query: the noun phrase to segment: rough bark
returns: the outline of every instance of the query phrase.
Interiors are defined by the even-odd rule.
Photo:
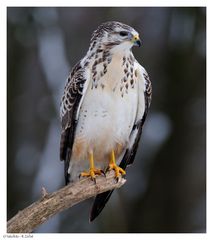
[[[54,215],[64,210],[69,208],[78,203],[82,201],[98,194],[112,189],[121,187],[125,182],[126,180],[122,178],[117,182],[114,177],[114,172],[110,171],[105,177],[101,176],[97,177],[96,183],[87,178],[66,186],[62,188],[55,192],[48,194],[44,187],[42,190],[42,198],[21,211],[20,211],[12,218],[8,221],[7,226],[7,233],[29,233],[33,231],[37,227],[46,221]]]

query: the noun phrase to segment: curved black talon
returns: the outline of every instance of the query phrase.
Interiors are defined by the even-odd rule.
[[[91,179],[94,183],[95,185],[96,183],[96,178],[91,177]]]
[[[121,177],[115,177],[116,183],[120,182],[119,181],[119,178]]]
[[[104,177],[106,177],[106,173],[102,170],[100,170]]]
[[[106,177],[106,173],[110,170],[109,165],[105,170],[104,174],[105,174]]]

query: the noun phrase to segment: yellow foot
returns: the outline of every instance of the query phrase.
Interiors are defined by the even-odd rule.
[[[100,169],[92,168],[91,167],[89,171],[85,171],[81,173],[79,177],[91,177],[91,178],[94,182],[96,178],[96,175],[100,175],[105,173]]]
[[[125,170],[124,170],[118,166],[116,165],[118,164],[112,163],[109,164],[109,169],[112,170],[116,171],[115,172],[115,176],[117,180],[120,176],[125,175],[126,175],[126,174]]]
[[[115,159],[115,154],[113,149],[111,152],[109,167],[110,170],[114,170],[115,172],[115,178],[118,180],[119,177],[126,174],[126,173],[123,169],[118,166],[117,165]]]

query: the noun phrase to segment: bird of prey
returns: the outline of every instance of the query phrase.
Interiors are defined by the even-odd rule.
[[[64,160],[65,170],[65,178],[66,184],[77,180],[79,176],[85,177],[89,177],[94,180],[99,174],[100,176],[105,168],[114,169],[116,179],[126,174],[125,170],[128,165],[132,164],[135,156],[144,123],[151,100],[152,89],[149,77],[146,71],[136,60],[132,52],[132,47],[135,46],[141,47],[141,43],[138,32],[128,25],[114,21],[110,21],[102,24],[93,32],[89,48],[86,54],[73,68],[67,80],[61,101],[60,112],[62,127],[60,147],[60,159]],[[92,208],[90,216],[90,221],[94,220],[102,210],[112,193],[112,190],[104,193],[97,195]]]

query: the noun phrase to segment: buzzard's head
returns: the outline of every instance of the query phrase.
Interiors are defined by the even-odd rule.
[[[91,40],[91,46],[95,47],[104,47],[104,46],[112,49],[114,48],[120,50],[128,50],[132,48],[132,46],[141,46],[141,43],[138,32],[131,27],[122,23],[114,21],[110,21],[102,24],[94,31]]]

